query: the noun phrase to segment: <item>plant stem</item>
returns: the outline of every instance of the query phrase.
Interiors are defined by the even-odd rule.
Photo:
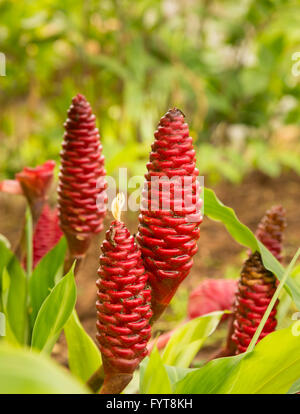
[[[92,376],[91,376],[87,382],[87,386],[95,393],[97,393],[102,386],[103,384],[104,378],[104,374],[103,365],[101,365],[98,370],[96,370]]]
[[[26,214],[26,230],[25,228],[26,236],[26,255],[27,273],[27,277],[29,278],[32,272],[33,254],[33,225],[31,212],[29,207],[27,207]]]
[[[260,335],[269,316],[273,308],[281,290],[284,285],[294,266],[300,254],[300,248],[299,248],[290,263],[288,267],[285,271],[283,276],[270,302],[258,327],[247,349],[247,352],[253,351],[253,350]]]

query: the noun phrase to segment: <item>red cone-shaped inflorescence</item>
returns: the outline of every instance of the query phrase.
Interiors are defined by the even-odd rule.
[[[33,238],[33,266],[35,267],[38,263],[56,244],[59,240],[63,234],[59,226],[58,221],[58,214],[57,209],[51,210],[48,204],[45,204],[43,210],[37,223]]]
[[[150,290],[147,286],[148,277],[141,258],[141,253],[132,236],[124,224],[115,220],[106,234],[106,238],[101,246],[103,254],[100,258],[100,267],[98,273],[100,277],[97,283],[98,288],[97,315],[97,337],[102,355],[105,377],[102,393],[116,393],[121,392],[131,378],[132,374],[147,353],[147,343],[151,335],[151,329],[149,323],[152,313],[150,306],[151,296]]]
[[[256,236],[280,262],[282,259],[281,251],[282,249],[283,231],[286,225],[285,211],[282,206],[275,206],[268,210],[263,218],[259,224],[258,228],[256,232]]]
[[[168,111],[161,119],[156,132],[149,163],[147,164],[148,174],[145,175],[146,181],[142,199],[139,230],[137,239],[141,247],[145,267],[149,274],[149,279],[152,290],[152,305],[153,315],[152,322],[158,318],[169,303],[183,279],[188,275],[193,263],[192,257],[198,251],[196,242],[200,234],[199,226],[202,221],[200,193],[200,187],[197,177],[199,173],[195,165],[195,153],[187,124],[184,120],[184,116],[180,110],[175,108]]]
[[[95,123],[95,115],[93,115],[90,105],[87,101],[84,96],[79,94],[73,98],[71,106],[68,111],[68,118],[65,124],[65,131],[61,154],[61,164],[59,176],[58,201],[60,225],[67,238],[71,255],[73,257],[83,257],[90,243],[92,235],[101,231],[103,227],[103,218],[105,214],[106,193],[105,192],[106,185],[105,180],[104,157],[102,154],[102,147],[99,140],[100,136]]]
[[[234,307],[234,317],[229,340],[228,346],[232,353],[238,354],[246,351],[257,328],[265,312],[276,289],[277,283],[276,277],[264,267],[260,254],[256,252],[251,254],[244,264],[238,286]],[[277,258],[281,259],[282,237],[283,231],[286,225],[285,216],[285,212],[282,208],[276,206],[269,210],[264,217],[258,227],[257,236],[265,245]],[[277,301],[267,321],[259,338],[259,341],[276,328],[276,313]]]

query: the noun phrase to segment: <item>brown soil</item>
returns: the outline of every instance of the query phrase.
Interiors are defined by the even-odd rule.
[[[253,173],[239,185],[233,185],[229,183],[223,183],[214,187],[216,194],[223,203],[233,208],[240,220],[254,231],[265,211],[273,205],[280,204],[286,208],[288,225],[285,235],[285,258],[288,263],[299,245],[300,225],[299,207],[300,203],[300,177],[292,173],[285,173],[281,177],[271,179],[259,173]],[[218,278],[228,276],[236,277],[245,255],[245,248],[237,244],[227,232],[223,225],[205,218],[201,227],[201,236],[199,242],[199,251],[194,260],[194,266],[190,275],[183,283],[184,288],[190,290],[196,287],[203,278],[208,277]],[[77,309],[80,319],[88,333],[94,338],[96,314],[95,310],[97,273],[100,244],[104,236],[103,232],[91,247],[85,260],[81,264],[77,275],[78,295]],[[18,233],[15,226],[16,221],[11,219],[13,215],[22,213],[24,206],[21,201],[13,204],[13,211],[11,200],[8,196],[0,197],[0,212],[1,216],[0,231],[15,243],[18,237]],[[67,349],[63,335],[53,351],[53,356],[63,364],[67,364]],[[129,212],[123,217],[133,234],[137,232],[137,215]],[[108,215],[105,225],[107,229],[112,216]],[[215,350],[215,345],[207,350],[207,355]]]

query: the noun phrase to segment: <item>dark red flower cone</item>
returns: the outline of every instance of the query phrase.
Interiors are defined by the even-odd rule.
[[[57,243],[63,234],[59,226],[58,221],[58,216],[57,209],[51,210],[48,204],[45,204],[41,215],[37,223],[33,238],[33,266],[35,267],[38,263]]]
[[[274,274],[264,268],[260,254],[256,252],[251,254],[244,264],[238,286],[234,307],[234,316],[227,347],[230,354],[238,354],[246,351],[257,328],[267,308],[276,289],[277,284],[277,280]],[[277,259],[281,260],[282,241],[283,231],[286,226],[285,213],[284,209],[280,205],[270,209],[263,218],[258,227],[256,235],[274,255]],[[258,341],[259,341],[276,328],[276,323],[277,301],[263,329]]]
[[[105,179],[104,158],[98,130],[95,123],[95,119],[90,106],[84,96],[79,94],[73,98],[71,106],[68,111],[68,118],[65,124],[65,131],[61,154],[61,164],[59,176],[58,196],[58,202],[60,225],[67,238],[71,257],[78,258],[84,256],[93,235],[100,232],[103,227],[102,223],[105,213],[106,194],[105,190],[106,186]]]
[[[195,153],[187,124],[184,120],[184,116],[180,110],[175,108],[168,111],[161,119],[156,132],[149,163],[147,164],[148,174],[145,175],[146,181],[142,199],[139,229],[137,239],[140,244],[145,267],[149,274],[149,279],[152,290],[152,305],[153,315],[152,322],[158,319],[171,300],[181,282],[186,278],[193,264],[193,256],[197,251],[197,240],[200,234],[199,226],[202,221],[200,193],[200,187],[197,178],[199,173],[195,165]],[[164,184],[161,180],[166,180]]]
[[[106,238],[101,247],[103,253],[100,258],[99,279],[97,283],[98,290],[97,313],[97,338],[102,356],[105,377],[101,393],[120,393],[129,382],[134,371],[147,353],[147,343],[151,335],[151,328],[149,323],[152,313],[150,306],[151,296],[150,288],[147,287],[148,276],[145,270],[141,257],[141,253],[132,236],[124,224],[118,219],[111,224],[110,228],[106,233]]]

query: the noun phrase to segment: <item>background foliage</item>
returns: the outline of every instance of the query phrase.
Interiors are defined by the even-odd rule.
[[[0,51],[6,54],[6,77],[0,77],[0,102],[1,176],[12,176],[24,165],[34,165],[49,158],[58,159],[66,111],[74,94],[78,92],[84,93],[90,101],[97,116],[109,173],[113,175],[120,166],[127,166],[133,175],[143,173],[154,129],[160,117],[171,106],[179,106],[187,116],[198,151],[198,164],[202,174],[208,174],[211,180],[217,180],[222,176],[237,183],[250,169],[257,168],[274,177],[288,167],[300,172],[299,153],[299,77],[292,75],[292,55],[299,50],[300,25],[299,4],[297,0],[245,0],[238,2],[231,0],[146,0],[135,2],[128,0],[51,0],[25,0],[21,2],[2,0],[0,4]]]

